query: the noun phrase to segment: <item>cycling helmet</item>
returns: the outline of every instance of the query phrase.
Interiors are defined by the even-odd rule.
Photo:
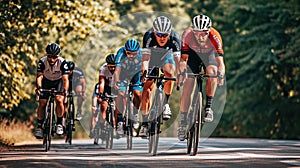
[[[47,54],[56,55],[60,54],[61,50],[60,46],[56,43],[50,43],[52,44],[48,44],[48,47],[47,45],[46,50]]]
[[[106,63],[109,64],[115,64],[115,55],[114,54],[110,54],[106,56]]]
[[[196,31],[209,31],[211,26],[212,25],[211,20],[208,16],[201,14],[196,16],[195,16],[192,21],[192,28]]]
[[[69,70],[74,70],[75,66],[74,62],[70,61],[67,62],[67,63]]]
[[[154,31],[161,33],[170,33],[172,28],[172,26],[171,22],[167,17],[163,16],[160,16],[156,18],[153,23],[153,27]]]
[[[138,41],[134,39],[130,39],[126,41],[125,45],[125,49],[129,51],[136,51],[140,49],[140,45]]]

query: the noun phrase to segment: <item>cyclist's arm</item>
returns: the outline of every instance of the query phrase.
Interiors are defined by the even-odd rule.
[[[146,69],[147,71],[149,67],[149,63],[151,54],[151,49],[147,48],[143,48],[142,51],[142,75]]]
[[[218,70],[220,73],[220,75],[224,76],[225,74],[225,69],[224,58],[221,56],[217,56],[216,59],[216,61],[218,65]]]
[[[65,91],[68,91],[69,87],[69,79],[68,74],[64,74],[63,76],[62,74],[63,88]]]
[[[99,96],[103,95],[104,92],[105,82],[104,76],[100,75],[99,76],[99,87],[98,94],[99,92],[98,96],[101,97]]]
[[[37,72],[36,79],[36,88],[38,89],[42,87],[42,85],[43,73],[41,72]]]
[[[80,78],[80,82],[82,85],[82,94],[84,94],[86,90],[86,82],[85,78]]]

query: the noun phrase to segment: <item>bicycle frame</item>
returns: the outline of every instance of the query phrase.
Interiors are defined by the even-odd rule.
[[[156,88],[154,96],[154,100],[151,106],[151,109],[148,117],[149,123],[149,133],[148,131],[149,137],[148,152],[150,153],[152,152],[154,157],[157,154],[159,135],[161,132],[160,127],[163,123],[163,118],[162,114],[163,110],[163,88],[164,80],[171,80],[175,81],[177,79],[175,78],[168,78],[164,77],[164,74],[159,74],[159,72],[160,68],[156,66],[153,66],[151,70],[152,71],[154,71],[155,75],[153,76],[147,76],[146,78],[150,79],[154,79],[154,82],[156,86]]]
[[[207,75],[204,73],[200,71],[200,73],[198,74],[191,73],[187,73],[188,76],[194,76],[197,84],[195,90],[193,94],[193,100],[191,106],[191,108],[188,114],[188,119],[187,146],[187,153],[193,156],[197,155],[199,142],[200,141],[201,129],[204,123],[203,120],[204,116],[203,111],[203,91],[202,87],[204,78],[208,77],[213,78],[219,77],[217,76]],[[191,151],[192,146],[193,147],[193,151],[191,153]],[[203,66],[200,66],[201,71]]]
[[[55,105],[54,104],[55,100],[55,96],[58,94],[62,94],[62,92],[60,91],[55,90],[55,88],[51,88],[53,89],[40,89],[42,95],[44,93],[49,93],[50,95],[47,101],[46,107],[45,110],[45,115],[43,125],[43,143],[46,152],[50,150],[51,144],[51,136],[53,136],[55,131],[55,116],[54,109]]]

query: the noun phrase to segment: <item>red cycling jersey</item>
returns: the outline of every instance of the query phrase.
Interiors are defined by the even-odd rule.
[[[194,30],[190,27],[184,30],[182,37],[182,46],[181,50],[182,54],[188,53],[191,50],[199,54],[202,54],[210,52],[213,47],[216,53],[217,52],[219,56],[223,56],[224,55],[223,48],[222,40],[221,36],[217,30],[211,27],[210,29],[209,36],[209,40],[207,40],[205,45],[203,46],[199,45],[199,44],[194,35],[193,31]]]

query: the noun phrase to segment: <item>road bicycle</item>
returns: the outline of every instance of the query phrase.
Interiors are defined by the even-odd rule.
[[[126,135],[127,149],[131,150],[132,148],[132,142],[134,127],[133,129],[134,117],[133,113],[135,106],[134,108],[133,101],[133,87],[138,86],[142,86],[142,84],[133,84],[130,80],[126,80],[124,81],[124,85],[126,88],[126,93],[125,91],[126,99],[126,107],[125,112],[123,115],[123,124],[124,134]]]
[[[204,115],[205,115],[202,105],[203,107],[203,91],[202,87],[204,78],[217,78],[218,76],[211,75],[207,75],[201,70],[204,70],[204,66],[202,65],[198,68],[200,68],[200,73],[196,74],[192,73],[187,73],[188,77],[189,76],[195,77],[196,83],[197,84],[192,98],[193,98],[190,110],[188,114],[187,135],[186,134],[187,140],[187,154],[194,156],[197,154],[198,150],[199,141],[200,141],[201,130],[204,123]]]
[[[105,95],[103,99],[104,100],[108,102],[108,106],[106,112],[106,119],[105,123],[100,123],[99,117],[100,113],[100,104],[98,104],[96,122],[95,131],[94,144],[98,144],[100,138],[104,138],[101,140],[105,140],[106,142],[106,148],[112,149],[113,143],[114,129],[114,125],[115,119],[114,121],[115,109],[115,104],[114,99],[118,96],[116,95],[108,95],[106,92]]]
[[[43,94],[49,94],[49,98],[48,98],[45,110],[45,114],[44,121],[42,126],[43,132],[43,143],[46,152],[50,150],[51,144],[51,137],[54,136],[55,130],[56,132],[55,114],[55,96],[58,95],[62,95],[63,93],[62,91],[58,91],[54,89],[56,88],[52,88],[50,89],[39,89],[42,95]]]
[[[70,144],[71,146],[72,142],[72,132],[75,131],[75,125],[74,118],[75,112],[74,97],[78,96],[80,96],[73,93],[74,92],[69,92],[68,97],[67,95],[68,100],[67,104],[66,119],[66,135],[65,142]]]
[[[148,135],[149,139],[148,146],[148,152],[153,154],[154,157],[157,153],[159,137],[159,135],[161,132],[161,127],[160,127],[163,123],[163,114],[162,116],[163,108],[163,95],[164,81],[169,80],[176,81],[176,78],[171,78],[165,77],[163,73],[159,74],[160,68],[156,66],[154,66],[150,69],[149,74],[151,74],[145,77],[149,80],[154,80],[154,82],[156,86],[156,88],[154,96],[154,100],[151,106],[150,111],[148,117],[148,129],[149,127]]]

